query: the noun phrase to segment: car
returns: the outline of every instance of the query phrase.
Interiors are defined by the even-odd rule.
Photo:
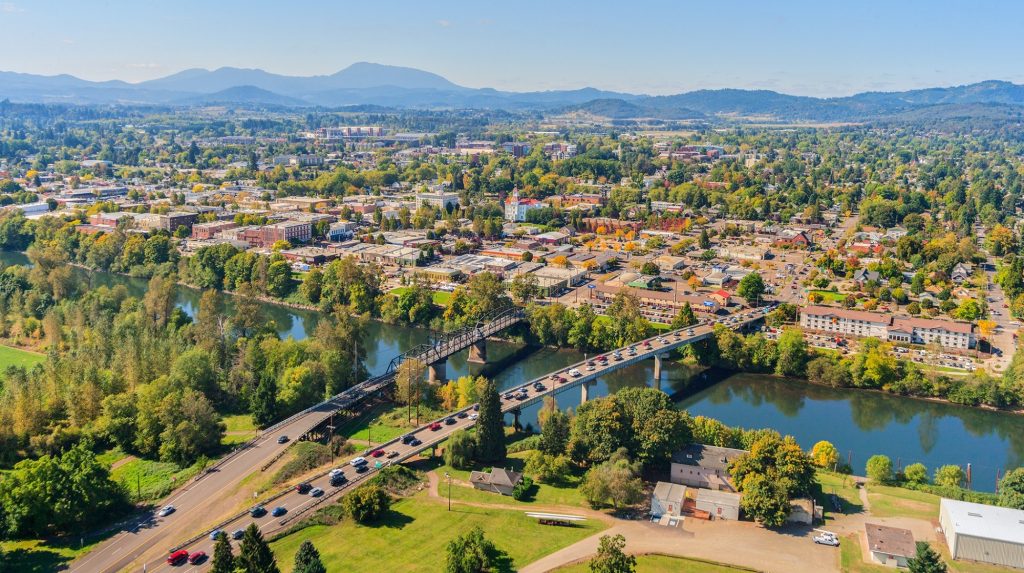
[[[589,363],[586,367],[586,369],[589,373],[589,371],[594,371],[595,369],[595,365],[594,367],[593,363]]]
[[[470,420],[477,420],[479,416],[477,415],[479,414],[473,413],[475,414],[471,414],[469,417]]]
[[[370,465],[366,464],[365,465],[361,465],[357,467],[356,468],[356,473],[364,473],[368,471]]]
[[[341,468],[334,468],[328,472],[329,477],[333,477],[335,476],[343,473],[343,469]],[[300,491],[300,493],[304,493],[306,492]],[[310,489],[307,486],[306,490]],[[308,482],[306,485],[309,486]]]
[[[396,450],[392,450],[387,452],[386,457],[389,459],[391,459],[399,456],[399,452]]]
[[[218,529],[214,529],[209,535],[209,539],[212,540],[216,541],[219,535],[223,534],[222,530]]]
[[[370,454],[371,457],[378,458],[384,456],[385,452],[383,449],[375,449],[377,450],[373,450]]]
[[[296,490],[299,494],[303,495],[307,494],[312,487],[309,483],[304,482],[296,485]],[[341,473],[341,469],[333,469],[330,473],[331,477],[337,474]]]
[[[578,370],[574,368],[575,369],[569,369],[568,374],[574,377],[578,377],[582,376],[582,373]]]
[[[315,487],[310,490],[308,495],[311,497],[318,497],[323,495],[325,491],[320,488],[316,487]]]
[[[478,402],[477,404],[475,404],[474,403],[473,410],[478,412],[480,410],[480,406]]]
[[[375,470],[376,469],[380,469],[386,465],[388,464],[386,462],[376,461],[374,465]]]
[[[173,566],[180,565],[184,563],[188,560],[189,556],[189,552],[186,550],[179,550],[174,552],[169,555],[166,561],[168,564]]]
[[[267,513],[266,509],[261,505],[257,505],[250,509],[249,512],[252,517],[257,518],[261,517]]]
[[[827,545],[829,546],[836,547],[840,544],[839,540],[835,534],[828,532],[823,532],[818,535],[813,537],[813,541],[817,544]]]
[[[422,441],[417,438],[414,438],[409,444],[409,445],[414,446],[418,446],[422,444]]]
[[[695,335],[695,331],[694,329],[691,329],[687,330],[687,335],[688,335],[692,336]]]
[[[277,439],[277,443],[279,444],[283,444],[288,442],[289,440],[288,436],[284,435],[282,435]]]
[[[410,444],[414,439],[415,441],[415,436],[411,434],[406,434],[401,437],[401,443],[406,445]]]
[[[442,424],[438,422],[435,422],[430,424],[429,429],[432,431],[438,431],[442,428]]]
[[[522,393],[517,394],[516,396],[516,400],[523,401],[529,398],[529,394],[525,392],[520,392]]]
[[[467,418],[468,414],[468,412],[464,411],[462,411],[458,413],[456,417],[463,419]]]
[[[242,529],[238,529],[234,531],[233,531],[231,535],[231,539],[237,540],[241,539],[244,535],[244,530]]]
[[[514,395],[512,392],[506,392],[503,396],[503,397],[505,400],[509,400],[513,399]]]
[[[165,517],[175,512],[176,508],[172,505],[167,505],[160,509],[156,514],[160,517]]]
[[[350,460],[349,464],[354,467],[358,467],[367,464],[367,460],[364,457],[360,456]]]
[[[534,386],[534,389],[539,392],[542,392],[547,390],[546,386],[542,384],[538,384]]]
[[[334,487],[339,487],[347,481],[346,475],[340,473],[330,477],[330,485]]]
[[[277,506],[271,511],[271,515],[274,517],[279,517],[287,513],[287,509],[285,507],[281,506]]]
[[[448,416],[443,422],[447,425],[453,425],[457,423],[457,421],[455,417]]]
[[[202,551],[198,551],[193,553],[188,556],[188,563],[193,565],[201,563],[205,561],[207,557],[206,553]]]

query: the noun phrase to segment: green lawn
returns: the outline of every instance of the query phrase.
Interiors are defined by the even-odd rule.
[[[503,504],[521,506],[525,509],[539,505],[549,506],[556,505],[590,507],[577,488],[582,478],[573,475],[565,484],[555,485],[536,483],[533,495],[526,499],[518,501],[509,496],[503,496],[478,490],[468,484],[470,471],[454,469],[446,465],[441,465],[435,471],[441,479],[439,486],[439,494],[447,497],[448,491],[444,476],[447,471],[456,480],[466,485],[453,484],[451,490],[451,499],[475,503]],[[503,466],[522,472],[525,457],[531,452],[517,452],[509,455],[507,462]],[[481,466],[479,470],[487,469]]]
[[[432,299],[434,304],[440,306],[447,306],[451,298],[452,293],[444,291],[432,291]],[[398,297],[399,296],[408,291],[410,287],[397,287],[387,292]]]
[[[167,495],[170,491],[195,475],[199,471],[199,466],[192,466],[184,469],[173,463],[139,459],[135,459],[118,467],[111,472],[112,479],[125,484],[132,499],[138,501],[154,501]]]
[[[250,414],[240,414],[236,415],[226,416],[220,420],[226,425],[226,433],[222,440],[222,444],[227,445],[242,443],[256,437],[256,427]]]
[[[22,367],[29,369],[35,365],[43,362],[46,358],[45,354],[27,351],[12,347],[0,345],[0,372],[4,371],[10,366]]]
[[[675,573],[679,572],[692,573],[733,573],[753,570],[698,560],[664,555],[639,555],[637,559],[636,573]],[[554,571],[560,573],[590,573],[588,562],[578,564],[559,568]]]
[[[937,519],[940,497],[933,494],[896,487],[868,484],[868,498],[871,515],[879,517],[897,517],[902,516],[930,520]]]
[[[357,445],[366,444],[368,440],[375,444],[383,443],[400,436],[417,427],[415,406],[411,411],[412,421],[409,421],[409,412],[405,406],[389,406],[376,408],[368,415],[364,415],[345,422],[339,427],[338,432]],[[440,417],[444,412],[434,411],[421,406],[419,414],[420,423]]]
[[[826,519],[833,518],[833,506],[830,499],[830,494],[836,493],[841,499],[844,514],[860,513],[863,509],[857,488],[853,484],[851,476],[818,469],[815,476],[815,481],[820,489],[815,494],[816,502],[825,508]]]
[[[66,564],[78,557],[86,553],[103,539],[97,539],[80,547],[81,539],[59,541],[30,540],[8,541],[0,541],[0,547],[3,551],[4,556],[2,565],[6,567],[5,571],[24,573],[48,573],[63,569]]]
[[[845,299],[847,295],[842,293],[825,290],[811,290],[808,292],[808,296],[816,293],[821,295],[823,298],[823,302],[841,302]]]
[[[456,506],[449,513],[445,504],[427,498],[425,492],[395,502],[388,516],[373,526],[362,526],[349,521],[333,526],[312,526],[286,536],[270,544],[284,573],[292,572],[295,553],[302,542],[308,539],[316,546],[328,571],[378,571],[433,572],[444,570],[447,541],[475,526],[480,526],[500,550],[505,552],[511,563],[506,563],[497,571],[512,571],[604,529],[604,523],[590,520],[577,527],[561,527],[543,526],[519,511],[460,506]]]
[[[893,571],[895,569],[876,564],[864,562],[859,533],[841,538],[840,555],[840,560],[841,570],[845,573],[884,573]]]

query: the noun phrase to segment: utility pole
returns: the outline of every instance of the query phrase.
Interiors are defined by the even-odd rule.
[[[445,476],[448,482],[448,511],[451,512],[451,484],[452,480],[451,476],[449,472],[445,472]]]

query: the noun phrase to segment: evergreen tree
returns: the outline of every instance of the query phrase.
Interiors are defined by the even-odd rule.
[[[698,240],[698,244],[699,248],[705,250],[711,247],[710,238],[706,229],[702,229]]]
[[[476,453],[478,461],[493,463],[504,461],[506,457],[506,451],[503,418],[497,386],[493,380],[487,379],[481,392],[479,417],[477,425],[477,437],[478,445]]]
[[[541,436],[538,445],[538,449],[546,454],[555,456],[565,454],[571,431],[571,421],[568,414],[556,408],[545,420],[541,428]]]
[[[940,557],[930,546],[927,542],[917,542],[916,547],[916,555],[907,561],[907,566],[910,573],[947,573],[947,567],[942,561]]]
[[[326,569],[320,558],[320,554],[312,543],[308,540],[303,542],[295,556],[295,562],[294,573],[326,573]]]
[[[272,424],[277,419],[277,391],[276,382],[272,379],[268,377],[264,377],[259,383],[254,393],[252,394],[250,407],[252,412],[253,419],[257,426],[263,428]]]
[[[240,554],[237,561],[245,573],[280,573],[274,557],[267,543],[263,538],[256,524],[252,523],[245,530],[240,547]]]
[[[671,328],[677,329],[695,325],[699,322],[689,302],[686,302],[672,322]]]
[[[211,573],[233,573],[235,569],[235,561],[227,535],[222,532],[216,539],[213,555]]]

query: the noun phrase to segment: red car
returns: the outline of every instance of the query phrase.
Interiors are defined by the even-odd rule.
[[[373,451],[370,455],[375,458],[378,458],[383,456],[385,452],[381,449],[378,449]]]
[[[437,431],[441,429],[442,427],[441,423],[437,422],[433,423],[429,426],[429,429],[433,431]]]
[[[188,556],[188,562],[191,564],[197,564],[203,562],[207,556],[205,552],[201,551],[197,551]]]
[[[166,562],[170,565],[180,565],[185,563],[189,558],[189,552],[186,550],[179,550],[170,554]]]

